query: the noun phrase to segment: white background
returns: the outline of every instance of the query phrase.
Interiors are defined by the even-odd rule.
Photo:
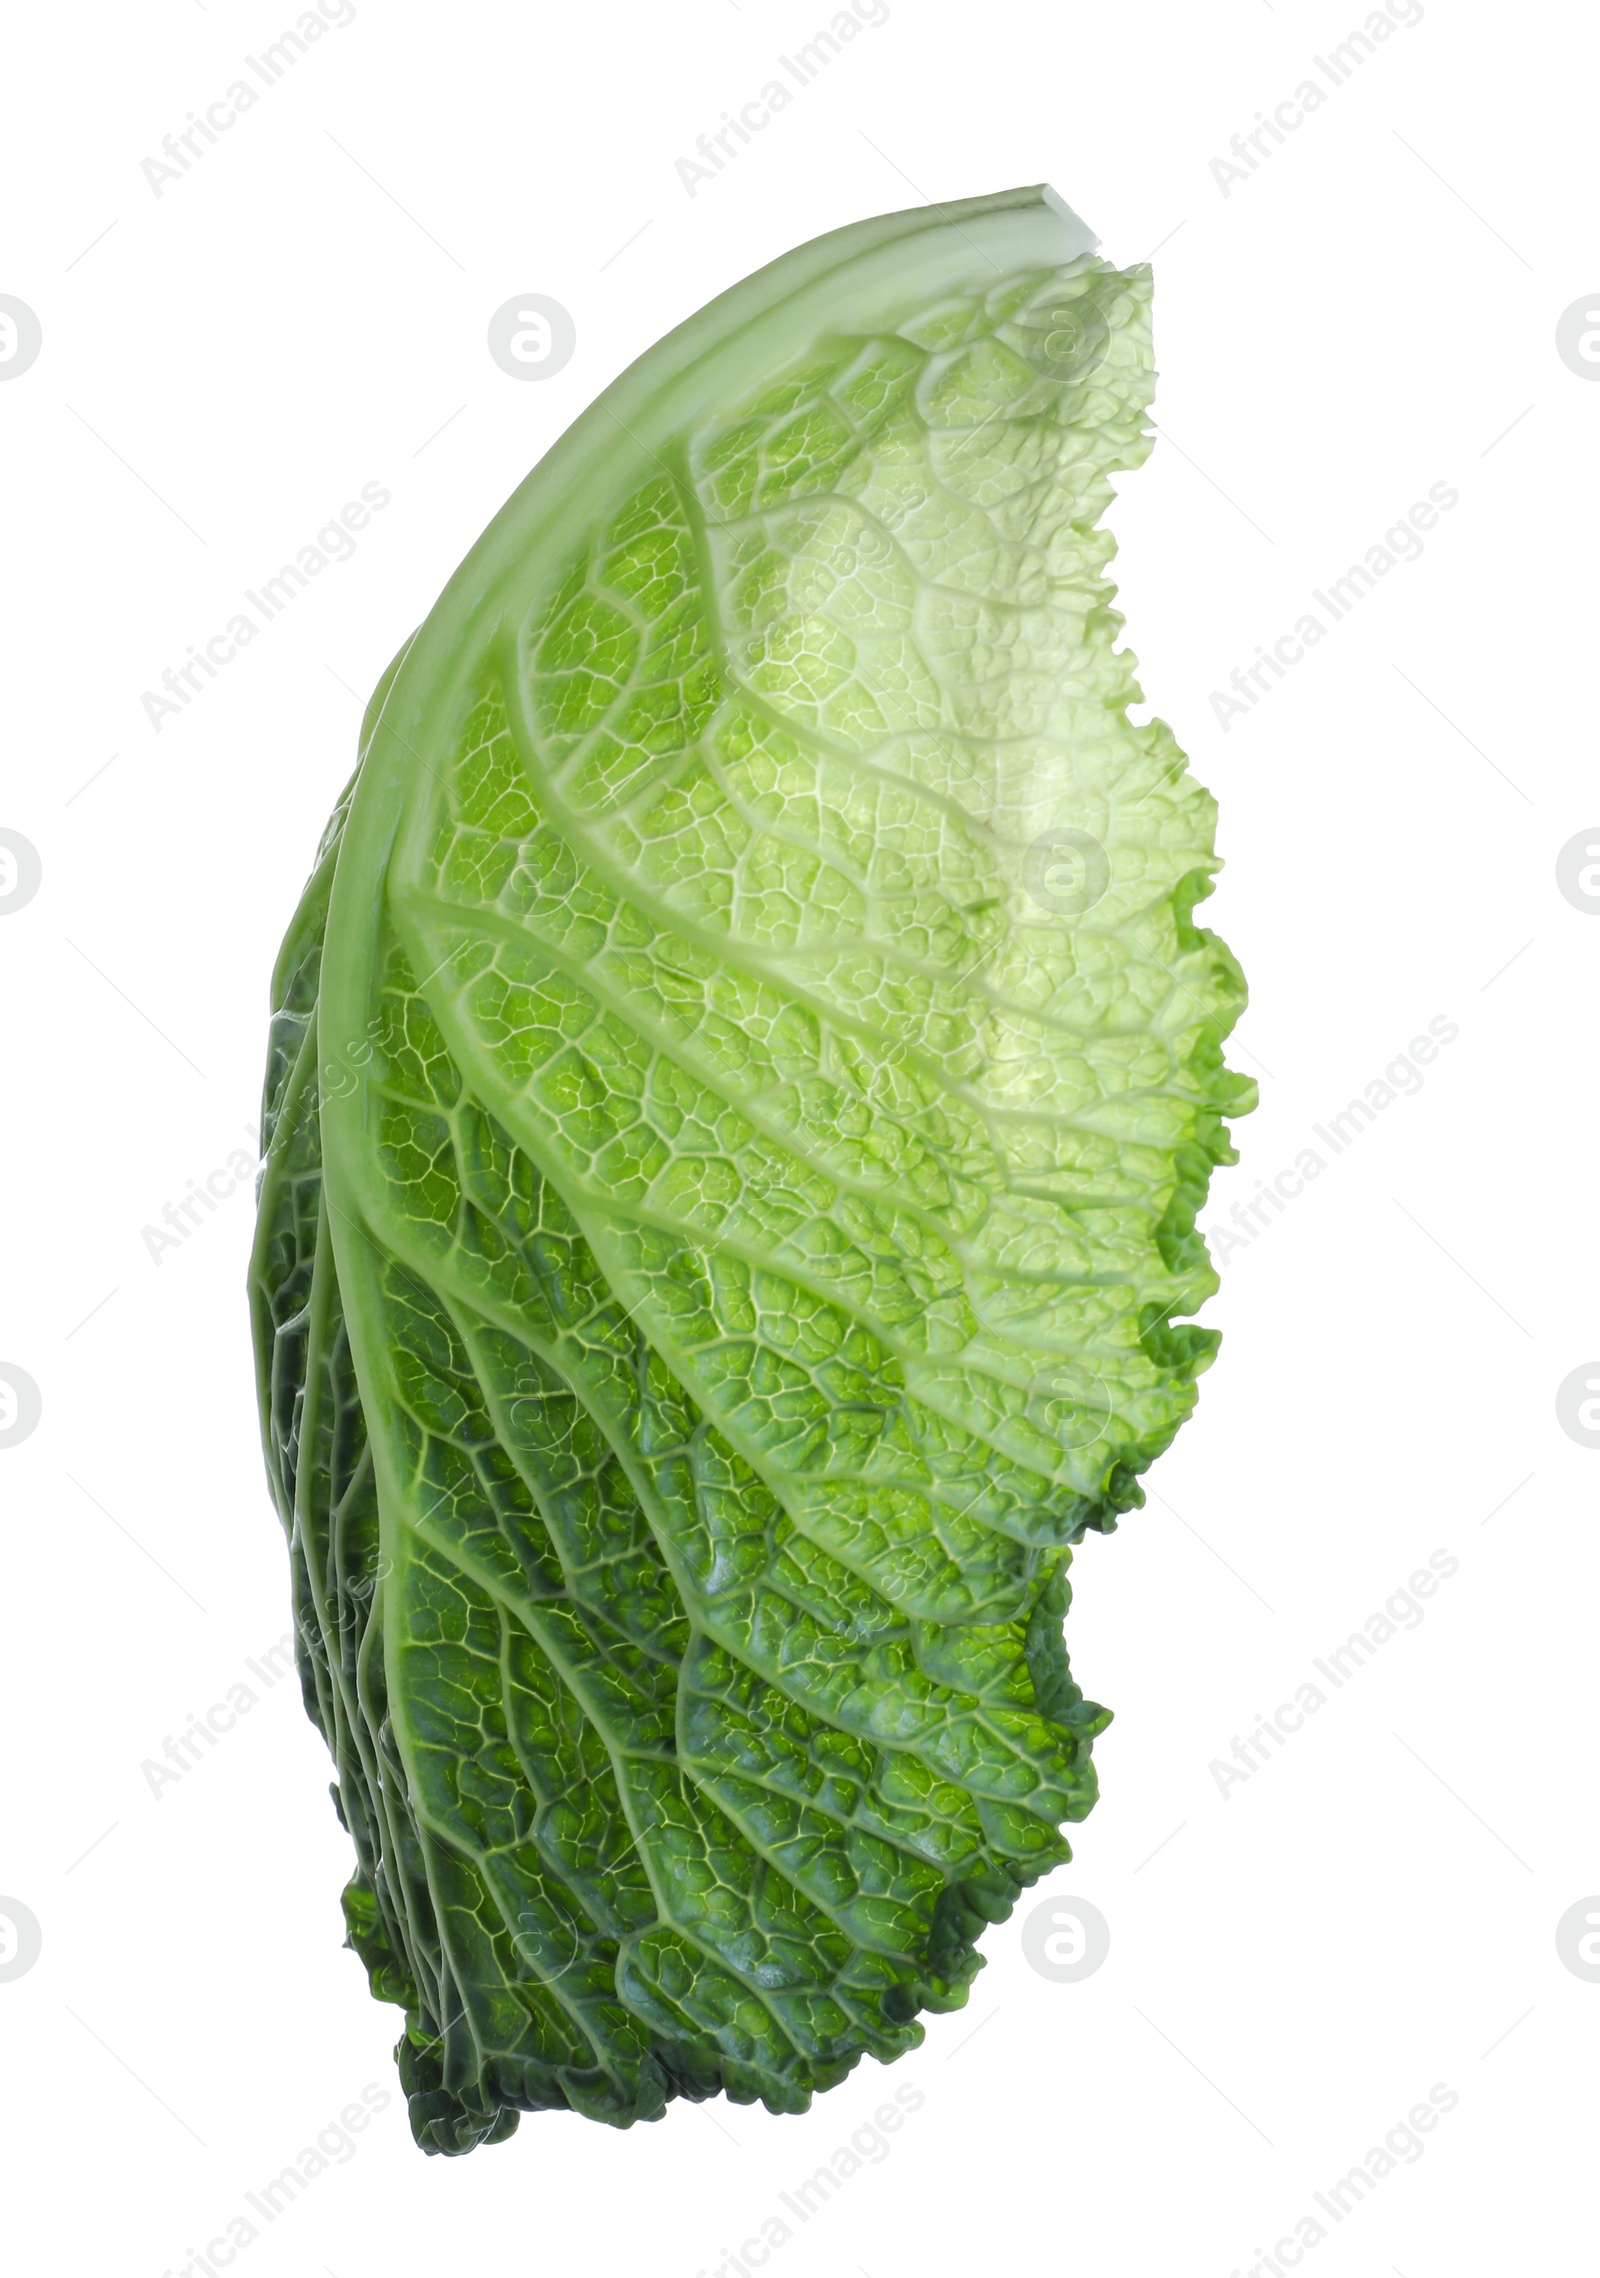
[[[599,10],[367,0],[159,198],[139,167],[294,17],[264,0],[99,5],[10,17],[0,287],[39,313],[44,352],[1,392],[5,758],[0,821],[39,849],[42,890],[0,924],[7,1081],[0,1355],[42,1388],[43,1422],[0,1458],[5,1752],[0,1887],[40,1919],[42,1958],[0,1989],[8,2259],[18,2270],[174,2274],[369,2081],[389,2108],[237,2262],[253,2278],[416,2278],[439,2271],[707,2274],[901,2081],[926,2097],[891,2149],[771,2259],[783,2278],[1040,2269],[1102,2277],[1245,2272],[1437,2082],[1459,2105],[1305,2261],[1323,2278],[1586,2268],[1600,1989],[1561,1965],[1554,1925],[1600,1882],[1593,1799],[1599,1457],[1558,1426],[1556,1386],[1597,1353],[1592,1044],[1600,922],[1557,892],[1557,852],[1595,822],[1593,538],[1600,391],[1557,357],[1558,318],[1600,285],[1593,169],[1597,35],[1578,11],[1433,0],[1226,196],[1210,165],[1365,17],[1359,0],[893,3],[724,173],[689,197],[674,164],[830,16],[827,0],[700,0]],[[1048,178],[1124,262],[1155,252],[1160,444],[1114,507],[1119,585],[1147,691],[1220,799],[1226,875],[1206,913],[1243,959],[1253,999],[1230,1056],[1263,1086],[1206,1223],[1277,1173],[1437,1015],[1459,1039],[1222,1272],[1223,1353],[1144,1510],[1078,1554],[1069,1638],[1076,1672],[1118,1719],[1097,1749],[1105,1793],[1068,1867],[994,1933],[972,2002],[889,2075],[869,2063],[801,2120],[686,2105],[626,2135],[554,2114],[461,2161],[413,2149],[388,2055],[398,2026],[339,1942],[348,1848],[327,1800],[328,1759],[286,1681],[158,1800],[140,1766],[287,1629],[287,1561],[260,1471],[245,1313],[248,1183],[157,1265],[141,1230],[249,1140],[257,1105],[268,972],[377,674],[520,476],[613,374],[704,299],[797,242],[866,214]],[[158,735],[140,699],[369,481],[393,494],[361,539]],[[1461,495],[1426,543],[1225,733],[1210,698],[1438,481]],[[1437,1549],[1460,1571],[1265,1767],[1221,1794],[1212,1766]],[[1089,1898],[1111,1922],[1110,1960],[1083,1984],[1048,1983],[1023,1959],[1021,1921],[1050,1892]],[[535,291],[573,312],[578,350],[559,376],[519,385],[485,351],[490,312]]]

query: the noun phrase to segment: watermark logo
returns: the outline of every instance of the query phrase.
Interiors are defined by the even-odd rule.
[[[1102,898],[1110,882],[1110,863],[1103,845],[1089,833],[1077,829],[1063,828],[1044,832],[1032,841],[1023,857],[1022,878],[1025,891],[1039,907],[1055,915],[1071,918],[1083,916]]]
[[[42,346],[42,330],[39,318],[27,303],[11,295],[0,294],[0,382],[19,377],[37,360]]]
[[[1591,1982],[1600,1982],[1600,1895],[1593,1895],[1577,1901],[1564,1912],[1556,1925],[1555,1938],[1557,1952],[1562,1963],[1573,1975]]]
[[[1059,1448],[1075,1451],[1095,1444],[1105,1436],[1112,1412],[1111,1394],[1102,1376],[1075,1363],[1061,1363],[1040,1373],[1030,1386],[1025,1412],[1030,1422]]]
[[[1556,1413],[1562,1429],[1575,1443],[1586,1448],[1600,1448],[1600,1360],[1579,1366],[1561,1382],[1556,1395]]]
[[[1028,352],[1045,377],[1074,385],[1088,379],[1104,360],[1110,341],[1109,325],[1097,301],[1086,290],[1073,299],[1062,299],[1014,319],[1018,332],[1033,335]]]
[[[1557,856],[1556,875],[1558,889],[1571,906],[1585,914],[1600,914],[1600,826],[1580,832],[1566,842]],[[7,834],[0,833],[0,844]],[[1600,376],[1599,365],[1594,376]]]
[[[30,1908],[18,1899],[0,1895],[0,1982],[9,1982],[26,1974],[38,1960],[42,1946],[41,1926]]]
[[[1102,1912],[1090,1902],[1079,1897],[1054,1897],[1033,1908],[1023,1922],[1021,1940],[1024,1956],[1037,1974],[1055,1983],[1077,1983],[1094,1974],[1105,1962],[1110,1948],[1110,1926]]]
[[[16,1446],[29,1437],[37,1426],[42,1416],[42,1399],[39,1387],[33,1378],[16,1365],[0,1363],[0,1449]]]
[[[1600,291],[1585,295],[1569,307],[1558,321],[1555,337],[1557,351],[1563,363],[1578,377],[1591,381],[1600,380]]]
[[[490,318],[487,334],[489,353],[500,369],[516,380],[543,380],[562,370],[570,360],[576,346],[576,328],[570,313],[558,302],[541,294],[525,293],[503,303]]]
[[[0,828],[0,915],[13,914],[30,903],[38,891],[42,877],[42,866],[39,854],[33,843],[21,834]]]

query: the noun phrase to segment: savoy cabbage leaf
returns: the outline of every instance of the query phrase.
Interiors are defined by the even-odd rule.
[[[920,2040],[919,2014],[965,2001],[980,1931],[1070,1853],[1060,1831],[1094,1801],[1090,1741],[1108,1719],[1074,1683],[1062,1644],[1070,1545],[1142,1499],[1137,1479],[1189,1413],[1216,1335],[1180,1322],[1216,1288],[1194,1215],[1251,1089],[1220,1055],[1245,996],[1234,960],[1191,916],[1214,871],[1213,810],[1164,725],[1128,719],[1139,694],[1107,578],[1109,479],[1149,451],[1148,271],[1111,268],[1051,192],[1032,190],[865,223],[804,247],[723,296],[644,357],[571,428],[488,530],[382,684],[277,972],[253,1290],[267,1469],[291,1548],[302,1679],[358,1860],[344,1910],[375,1995],[407,2012],[398,2058],[419,2143],[449,2153],[508,2135],[520,2111],[561,2106],[620,2126],[715,2092],[793,2113],[869,2053],[888,2061]]]

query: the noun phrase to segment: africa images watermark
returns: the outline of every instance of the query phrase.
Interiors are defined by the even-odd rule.
[[[336,562],[348,561],[357,551],[356,537],[392,500],[392,492],[374,480],[363,484],[357,499],[349,500],[297,553],[294,563],[286,563],[258,589],[243,589],[256,614],[240,610],[200,648],[190,643],[185,661],[162,672],[162,692],[146,689],[140,699],[154,733],[160,734],[169,715],[176,718],[263,629],[305,591],[311,579]]]
[[[1231,1222],[1217,1221],[1204,1231],[1214,1264],[1220,1268],[1232,1255],[1247,1248],[1330,1167],[1330,1160],[1344,1153],[1399,1099],[1419,1093],[1426,1081],[1422,1071],[1461,1035],[1458,1023],[1441,1013],[1429,1021],[1427,1033],[1415,1036],[1345,1107],[1311,1126],[1312,1133],[1328,1151],[1326,1155],[1308,1143],[1270,1181],[1257,1178],[1255,1195],[1232,1205]]]
[[[1406,1584],[1391,1591],[1383,1605],[1326,1656],[1313,1656],[1312,1667],[1330,1688],[1325,1693],[1316,1678],[1307,1678],[1296,1688],[1294,1700],[1281,1703],[1270,1717],[1258,1715],[1254,1730],[1247,1737],[1233,1736],[1231,1759],[1214,1758],[1207,1767],[1224,1802],[1229,1801],[1231,1788],[1248,1782],[1338,1691],[1402,1630],[1416,1630],[1425,1618],[1424,1605],[1461,1567],[1454,1553],[1441,1547],[1430,1554],[1425,1565],[1410,1572]]]
[[[891,2139],[926,2102],[923,2092],[908,2083],[896,2088],[893,2099],[878,2106],[871,2121],[862,2124],[808,2177],[778,2195],[782,2211],[776,2209],[760,2220],[757,2232],[741,2240],[737,2251],[724,2244],[718,2251],[721,2259],[713,2269],[703,2265],[696,2278],[747,2278],[797,2235],[797,2229],[818,2214],[865,2165],[879,2165],[890,2155]]]
[[[159,1803],[166,1787],[178,1783],[204,1760],[206,1755],[294,1667],[293,1633],[286,1633],[256,1657],[247,1656],[245,1666],[260,1687],[259,1693],[245,1678],[235,1679],[223,1700],[212,1703],[202,1715],[189,1714],[187,1724],[177,1737],[165,1735],[161,1759],[145,1758],[139,1768],[154,1799]]]
[[[1296,86],[1293,93],[1275,106],[1271,116],[1257,110],[1257,127],[1232,137],[1230,158],[1212,158],[1209,168],[1223,198],[1230,197],[1235,185],[1246,181],[1330,99],[1331,93],[1346,85],[1398,28],[1416,29],[1425,14],[1419,0],[1385,0],[1385,7],[1368,15],[1363,28],[1355,28],[1325,56],[1314,55],[1311,63],[1322,79],[1309,76]]]
[[[1233,694],[1213,689],[1209,701],[1223,733],[1229,733],[1235,718],[1244,718],[1293,668],[1399,564],[1417,560],[1425,550],[1424,535],[1460,502],[1460,492],[1442,479],[1431,485],[1426,500],[1417,501],[1367,549],[1362,562],[1352,563],[1342,576],[1331,580],[1327,589],[1313,589],[1313,597],[1326,613],[1326,620],[1309,610],[1268,648],[1258,643],[1255,662],[1230,673]]]
[[[1401,2164],[1416,2165],[1427,2150],[1425,2139],[1460,2103],[1459,2093],[1442,2081],[1431,2085],[1425,2100],[1418,2100],[1347,2173],[1311,2195],[1316,2211],[1309,2211],[1294,2222],[1293,2235],[1278,2238],[1270,2252],[1258,2245],[1251,2250],[1256,2259],[1247,2267],[1237,2265],[1229,2278],[1280,2278],[1303,2262],[1307,2250],[1324,2242],[1332,2234],[1329,2226],[1343,2223]]]
[[[246,53],[244,64],[256,83],[244,77],[231,82],[222,95],[206,106],[203,116],[192,110],[187,114],[189,125],[163,137],[162,156],[142,159],[140,168],[156,199],[207,155],[207,151],[273,88],[330,28],[348,28],[357,14],[351,0],[317,0],[317,6],[302,13],[294,27],[287,28],[257,56]]]
[[[274,2223],[333,2165],[348,2165],[360,2147],[356,2140],[392,2102],[391,2092],[371,2081],[360,2090],[359,2100],[347,2104],[296,2156],[293,2162],[243,2196],[249,2211],[241,2210],[226,2221],[224,2231],[208,2239],[203,2250],[190,2244],[184,2248],[185,2260],[181,2266],[169,2266],[161,2278],[215,2278]]]
[[[186,1192],[176,1203],[169,1199],[163,1206],[160,1225],[147,1224],[139,1230],[146,1249],[155,1267],[160,1268],[166,1252],[177,1249],[216,1213],[222,1202],[247,1188],[261,1164],[252,1150],[237,1148],[201,1181],[189,1179]]]
[[[880,28],[889,18],[888,0],[851,0],[851,6],[836,13],[829,27],[819,29],[791,55],[779,54],[778,67],[788,80],[775,74],[735,114],[724,110],[722,126],[696,138],[697,158],[678,158],[674,165],[689,198],[697,195],[700,184],[712,181],[791,103],[864,28]]]

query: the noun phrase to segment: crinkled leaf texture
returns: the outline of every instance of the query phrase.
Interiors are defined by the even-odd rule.
[[[716,2093],[794,2113],[867,2054],[889,2061],[921,2039],[918,2014],[965,2001],[979,1932],[1060,1861],[1095,1792],[1089,1741],[1108,1719],[1074,1684],[1061,1642],[1071,1544],[1143,1498],[1136,1480],[1189,1412],[1215,1333],[1176,1324],[1217,1286],[1193,1219],[1250,1085],[1225,1072],[1219,1046],[1245,1000],[1234,960],[1190,915],[1214,871],[1212,810],[1164,725],[1128,720],[1138,692],[1107,579],[1109,478],[1148,453],[1148,271],[1110,268],[1053,193],[1035,189],[863,223],[803,247],[713,303],[645,356],[580,419],[501,512],[384,681],[277,972],[254,1295],[267,1466],[291,1548],[302,1679],[359,1861],[344,1909],[375,1994],[407,2011],[398,2059],[419,2143],[445,2153],[505,2137],[522,2111],[561,2106],[619,2126]]]

